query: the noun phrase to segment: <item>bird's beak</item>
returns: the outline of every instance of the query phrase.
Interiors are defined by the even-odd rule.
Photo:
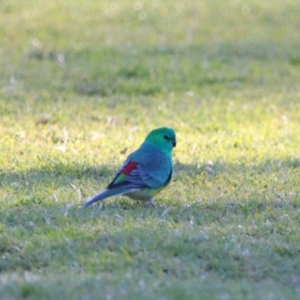
[[[174,140],[176,139],[172,140],[172,143],[173,147],[176,147],[176,140]]]

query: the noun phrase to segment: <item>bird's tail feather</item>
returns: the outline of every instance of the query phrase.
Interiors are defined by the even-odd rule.
[[[106,189],[101,192],[90,199],[83,204],[83,207],[87,207],[96,202],[101,200],[101,201],[109,197],[115,196],[117,195],[121,195],[128,192],[131,189],[118,188],[120,189]]]

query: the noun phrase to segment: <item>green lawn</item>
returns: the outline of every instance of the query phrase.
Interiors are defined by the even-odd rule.
[[[0,21],[0,299],[151,299],[155,300],[178,299],[238,299],[300,299],[300,17],[300,2],[296,0],[243,1],[229,0],[180,1],[176,0],[114,1],[58,1],[11,0],[1,4]],[[86,199],[105,187],[128,154],[139,146],[149,131],[160,126],[173,127],[177,133],[177,146],[174,152],[175,172],[172,184],[155,198],[156,208],[152,209],[122,197],[108,199],[103,207],[98,204],[83,210],[80,206]]]

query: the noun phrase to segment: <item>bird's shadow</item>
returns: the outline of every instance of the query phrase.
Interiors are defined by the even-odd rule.
[[[61,190],[65,191],[69,188],[74,191],[74,195],[77,195],[80,191],[82,203],[77,202],[78,207],[84,202],[98,191],[106,187],[113,177],[117,169],[116,165],[104,165],[96,166],[77,164],[70,165],[68,164],[58,163],[56,164],[22,171],[5,173],[0,171],[0,186],[9,201],[15,196],[19,199],[30,193],[30,197],[25,201],[18,202],[29,205],[33,203],[41,205],[45,202],[39,194],[39,191],[51,187],[51,190]],[[235,175],[237,172],[241,174],[253,174],[253,176],[268,177],[270,173],[282,172],[282,170],[287,170],[298,169],[300,166],[300,158],[288,157],[284,159],[267,159],[257,164],[228,163],[220,161],[204,163],[196,163],[186,164],[175,160],[173,181],[183,181],[188,177],[196,177],[200,174],[208,180],[213,181],[216,176],[220,175],[231,174]],[[118,201],[109,201],[104,205],[103,209],[112,208],[122,208],[125,210],[132,210],[138,207],[144,207],[144,204],[137,205],[136,201],[123,197],[119,197]],[[165,210],[169,208],[160,202],[157,207]],[[55,206],[60,204],[59,198],[52,202]],[[77,201],[70,201],[74,204]],[[19,191],[22,196],[18,195]],[[102,206],[100,202],[99,208]]]

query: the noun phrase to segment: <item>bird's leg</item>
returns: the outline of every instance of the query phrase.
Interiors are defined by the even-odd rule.
[[[155,208],[155,204],[152,202],[152,198],[149,198],[146,202],[146,204],[150,207]]]

